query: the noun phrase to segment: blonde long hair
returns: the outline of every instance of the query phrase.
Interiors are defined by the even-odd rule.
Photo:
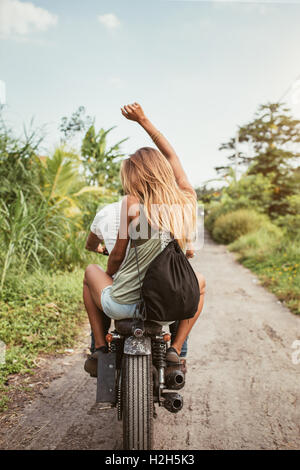
[[[120,174],[123,188],[126,194],[135,196],[142,205],[148,221],[151,226],[167,232],[176,238],[182,249],[186,248],[186,245],[193,237],[195,233],[196,217],[196,199],[191,192],[182,190],[178,186],[171,166],[165,157],[156,149],[149,147],[144,147],[139,149],[127,159],[122,161]]]

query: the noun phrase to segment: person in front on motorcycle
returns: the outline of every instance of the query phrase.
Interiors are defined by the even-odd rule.
[[[97,360],[100,353],[107,351],[102,312],[115,320],[133,318],[140,299],[139,281],[134,250],[133,238],[137,246],[140,269],[140,276],[142,280],[149,265],[172,239],[176,238],[180,247],[186,251],[187,256],[191,257],[193,253],[189,245],[190,238],[187,229],[193,232],[195,223],[196,205],[196,197],[195,192],[188,180],[177,155],[167,140],[154,126],[145,115],[138,102],[122,107],[121,112],[128,119],[138,122],[150,136],[160,151],[150,147],[141,148],[121,163],[121,179],[123,188],[126,195],[122,202],[120,228],[116,243],[109,257],[106,272],[97,265],[89,265],[85,272],[83,293],[84,301],[95,340],[96,351],[91,356],[90,362]],[[193,318],[181,320],[171,346],[167,351],[167,362],[180,363],[180,353],[184,342],[203,309],[205,282],[204,278],[200,273],[196,273],[200,291],[200,298],[197,311]],[[194,211],[190,212],[190,219],[182,224],[184,208],[189,205],[194,207]],[[167,211],[153,210],[158,207],[175,207],[176,210]],[[126,260],[122,265],[129,243],[130,247]],[[89,364],[87,360],[85,368],[89,372]],[[184,217],[189,217],[185,212]]]

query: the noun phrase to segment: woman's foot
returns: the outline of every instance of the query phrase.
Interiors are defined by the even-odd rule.
[[[166,359],[167,363],[171,365],[176,364],[181,364],[180,356],[177,350],[172,346],[168,348],[166,352]]]
[[[90,373],[91,377],[97,377],[98,363],[98,357],[100,353],[107,353],[108,351],[108,347],[106,346],[102,346],[98,348],[92,353],[92,354],[88,356],[88,358],[85,362],[84,366],[84,370],[89,373]]]

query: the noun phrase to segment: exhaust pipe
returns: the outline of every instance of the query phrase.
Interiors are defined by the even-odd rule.
[[[173,413],[177,413],[178,412],[182,409],[183,405],[183,397],[177,393],[175,392],[167,392],[162,395],[164,399],[163,406],[169,411]]]
[[[185,384],[185,374],[177,367],[179,366],[170,366],[165,369],[165,378],[166,388],[168,389],[175,390],[179,390],[183,388]]]

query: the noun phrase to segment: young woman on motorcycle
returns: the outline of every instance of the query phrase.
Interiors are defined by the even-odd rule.
[[[107,347],[104,332],[102,312],[116,320],[133,317],[140,297],[138,273],[132,239],[136,242],[140,267],[140,275],[142,280],[150,263],[162,250],[171,239],[170,235],[175,238],[188,257],[193,257],[193,251],[189,245],[189,237],[195,228],[196,200],[195,192],[188,180],[177,155],[167,140],[154,126],[145,115],[138,102],[121,108],[122,115],[140,124],[150,136],[161,152],[151,147],[145,147],[138,150],[128,158],[122,161],[121,170],[121,179],[123,188],[126,195],[122,202],[120,229],[116,243],[109,257],[106,272],[97,265],[89,265],[85,272],[83,291],[84,302],[95,339],[96,350],[86,363],[85,370],[95,369],[93,362],[98,359],[99,351],[105,352]],[[178,326],[176,336],[167,352],[167,361],[179,363],[182,345],[198,318],[203,307],[205,283],[204,276],[196,272],[200,290],[200,298],[197,311],[192,319],[181,320]],[[125,262],[119,270],[125,255],[128,243],[130,243],[130,249]],[[173,208],[168,211],[165,207]],[[185,209],[192,206],[192,210]]]

